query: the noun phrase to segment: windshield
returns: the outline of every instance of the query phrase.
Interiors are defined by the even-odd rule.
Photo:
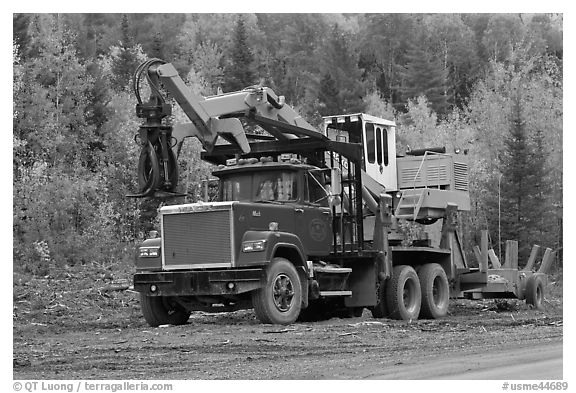
[[[277,201],[281,202],[294,201],[298,199],[298,181],[297,172],[293,171],[263,171],[258,173],[240,174],[227,176],[222,179],[222,201],[253,201],[258,202]]]
[[[251,187],[252,177],[249,173],[248,175],[239,175],[231,177],[224,178],[221,183],[222,185],[222,201],[250,201],[251,195]]]
[[[293,201],[297,199],[297,179],[296,172],[284,172],[271,171],[254,175],[254,186],[254,201]]]

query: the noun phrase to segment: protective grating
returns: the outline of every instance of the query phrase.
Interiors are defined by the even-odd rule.
[[[467,191],[469,190],[468,167],[466,163],[460,163],[454,162],[454,183],[455,189],[463,191]]]
[[[163,232],[165,267],[187,266],[191,265],[230,264],[232,251],[230,210],[213,211],[163,215]]]

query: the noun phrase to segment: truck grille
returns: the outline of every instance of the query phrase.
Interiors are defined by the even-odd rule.
[[[163,214],[162,219],[163,256],[164,268],[168,269],[201,268],[232,266],[231,214],[231,209],[199,212],[192,212],[173,214]]]

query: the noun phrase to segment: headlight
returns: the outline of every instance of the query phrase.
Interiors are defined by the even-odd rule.
[[[140,247],[139,250],[139,257],[142,258],[152,257],[156,257],[160,256],[160,249],[159,245],[154,247]]]
[[[256,241],[246,241],[242,243],[242,252],[253,252],[264,251],[266,246],[266,240],[260,240]]]

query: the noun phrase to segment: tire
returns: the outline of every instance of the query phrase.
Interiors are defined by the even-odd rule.
[[[268,267],[266,273],[266,282],[264,286],[253,292],[252,299],[254,310],[257,317],[262,323],[269,324],[277,324],[286,325],[295,322],[301,312],[302,294],[301,281],[294,265],[289,261],[283,258],[274,258]]]
[[[140,192],[141,194],[150,195],[159,188],[161,181],[160,165],[154,147],[149,140],[146,145],[143,146],[140,153],[138,169],[138,180]]]
[[[392,276],[386,287],[386,295],[387,307],[389,312],[389,316],[394,319],[405,320],[417,320],[421,306],[421,295],[420,282],[417,273],[411,266],[405,265],[394,266]]]
[[[526,285],[525,291],[525,295],[526,303],[535,309],[540,310],[544,310],[544,305],[545,289],[543,275],[538,273],[536,273],[528,278]]]
[[[430,263],[424,265],[419,269],[418,274],[422,293],[420,316],[421,318],[438,319],[446,316],[448,312],[449,302],[449,283],[444,269],[438,263]]]
[[[173,325],[184,325],[188,320],[191,313],[182,309],[173,303],[170,298],[158,296],[148,296],[141,293],[140,298],[140,302],[143,315],[145,319],[150,326],[155,327],[168,324]]]
[[[379,281],[377,285],[377,305],[370,307],[371,315],[372,313],[373,318],[387,318],[389,315],[386,299],[386,285],[387,281]]]

